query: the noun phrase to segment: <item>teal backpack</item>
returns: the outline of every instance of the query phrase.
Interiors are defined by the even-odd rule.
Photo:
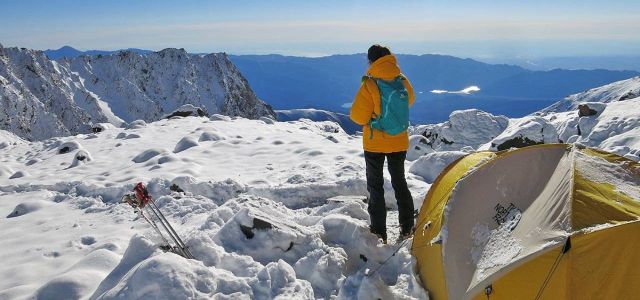
[[[378,87],[380,95],[381,114],[369,121],[371,131],[370,138],[373,138],[373,129],[380,130],[390,135],[397,135],[407,130],[409,123],[409,97],[408,92],[403,83],[404,78],[401,74],[389,82],[378,78],[368,77],[362,79],[370,78],[374,79]]]

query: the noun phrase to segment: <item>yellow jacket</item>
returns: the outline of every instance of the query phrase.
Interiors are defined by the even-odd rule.
[[[356,95],[351,107],[350,114],[350,118],[356,123],[363,126],[363,147],[366,152],[389,153],[404,151],[408,150],[408,134],[406,130],[398,135],[392,136],[376,129],[373,130],[373,134],[371,139],[371,130],[368,124],[370,120],[381,113],[380,102],[380,94],[377,86],[375,80],[370,78],[363,81]],[[371,64],[367,72],[368,76],[385,80],[391,80],[401,74],[398,64],[394,55],[387,55],[380,58]],[[409,94],[409,105],[411,106],[414,102],[415,97],[413,89],[408,79],[402,80]]]

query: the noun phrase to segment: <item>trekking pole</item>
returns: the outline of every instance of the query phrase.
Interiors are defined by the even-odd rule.
[[[144,219],[158,232],[168,245],[173,252],[186,258],[190,259],[194,258],[184,243],[180,238],[169,222],[160,210],[144,185],[141,182],[136,184],[133,190],[135,193],[132,195],[127,195],[123,196],[123,201],[128,203],[135,208],[139,210]],[[175,244],[171,245],[161,232],[155,221],[153,221],[152,215],[154,215],[157,220],[162,226],[164,230],[169,236]],[[144,210],[146,207],[149,217],[145,217]],[[150,203],[151,201],[151,205],[146,205]]]
[[[173,236],[176,243],[179,247],[181,247],[183,252],[189,256],[186,258],[192,258],[193,260],[193,256],[190,252],[187,247],[165,217],[159,209],[154,200],[151,197],[150,201],[152,205],[153,209],[154,207],[160,217],[162,222],[166,223],[168,230],[167,230],[169,234]]]
[[[148,206],[149,210],[151,210],[159,221],[165,230],[169,235],[172,239],[176,245],[176,246],[180,251],[182,256],[186,258],[194,258],[188,251],[185,246],[181,241],[173,229],[170,224],[158,209],[152,199],[149,199],[153,206]],[[152,207],[155,206],[155,210],[154,207]]]
[[[121,202],[130,204],[134,208],[134,212],[148,223],[155,231],[161,238],[164,242],[166,246],[165,247],[172,250],[173,246],[171,244],[160,230],[155,222],[144,213],[143,208],[138,206],[138,202],[133,200],[135,196],[127,194],[125,194],[122,198]]]
[[[156,232],[162,239],[166,245],[167,248],[173,248],[167,239],[161,232],[154,221],[146,216],[142,210],[139,210],[138,212],[141,217],[147,221]]]
[[[366,277],[369,277],[373,275],[379,271],[386,263],[400,251],[408,239],[406,239],[401,242],[401,243],[392,253],[389,257],[388,257],[379,265],[373,271],[368,273],[369,274],[365,274]]]

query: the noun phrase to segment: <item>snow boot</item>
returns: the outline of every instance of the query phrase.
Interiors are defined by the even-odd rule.
[[[371,226],[369,226],[369,231],[378,237],[378,239],[382,240],[383,245],[384,244],[387,244],[387,238],[386,233],[384,234],[375,232]]]

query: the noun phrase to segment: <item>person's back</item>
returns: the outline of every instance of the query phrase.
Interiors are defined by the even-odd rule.
[[[371,231],[379,236],[386,242],[386,209],[384,197],[384,189],[383,168],[385,157],[388,162],[388,167],[398,206],[401,238],[406,238],[412,233],[414,222],[414,210],[413,199],[407,185],[404,172],[404,162],[409,144],[407,130],[393,135],[372,125],[372,121],[383,115],[385,108],[381,106],[381,91],[375,80],[389,82],[396,80],[402,80],[407,106],[411,106],[414,101],[414,92],[409,80],[401,73],[395,57],[388,48],[377,45],[369,47],[368,56],[370,66],[351,107],[350,116],[354,122],[363,126],[363,145],[366,163],[367,187],[369,194],[368,209],[371,221]],[[402,101],[400,98],[391,101]],[[402,105],[397,102],[393,105]]]

